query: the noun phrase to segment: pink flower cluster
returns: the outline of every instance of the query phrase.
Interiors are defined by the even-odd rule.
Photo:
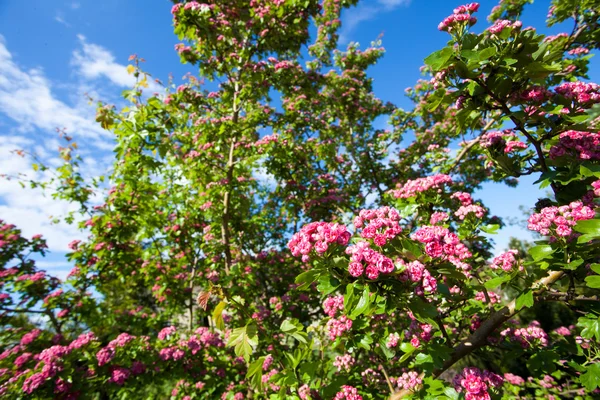
[[[163,340],[167,339],[169,336],[173,335],[176,331],[176,327],[174,326],[170,326],[162,329],[158,334],[158,339]]]
[[[71,349],[65,346],[55,345],[42,351],[39,355],[35,356],[36,360],[43,364],[41,372],[37,372],[25,379],[22,389],[26,393],[30,394],[44,384],[48,379],[53,377],[63,370],[62,362],[62,358],[70,353]]]
[[[494,373],[487,371],[482,371],[474,367],[467,367],[453,378],[453,385],[458,392],[465,392],[465,400],[490,400],[490,396],[488,392],[488,387],[496,388],[501,386],[505,380],[502,377]]]
[[[524,385],[525,381],[522,377],[509,373],[505,373],[504,376],[504,380],[509,383],[513,385],[520,386]]]
[[[355,277],[359,277],[363,275],[363,271],[367,278],[374,280],[378,278],[380,273],[388,274],[393,272],[395,268],[394,264],[391,259],[372,249],[368,241],[361,241],[352,246],[348,246],[346,250],[346,254],[351,255],[348,270],[350,274]]]
[[[431,215],[430,220],[430,225],[434,225],[438,223],[447,221],[449,218],[448,214],[444,212],[435,212]]]
[[[549,153],[550,159],[555,159],[567,155],[583,160],[600,160],[600,133],[576,131],[570,130],[560,134],[558,143],[552,146]]]
[[[323,304],[323,308],[325,312],[328,316],[334,318],[338,311],[343,311],[344,307],[344,295],[339,295],[337,296],[331,296],[326,299]]]
[[[326,325],[326,329],[330,339],[332,341],[341,336],[352,328],[353,321],[343,315],[338,318],[334,318],[329,320]]]
[[[351,386],[346,385],[342,385],[341,389],[336,395],[333,400],[362,400],[363,398],[360,394],[359,396],[357,389]]]
[[[405,338],[409,340],[413,347],[417,348],[421,345],[421,340],[425,342],[429,342],[433,336],[433,326],[429,324],[422,323],[416,320],[411,312],[408,313],[409,317],[412,321],[408,329],[405,333]]]
[[[593,193],[595,197],[600,197],[600,180],[597,180],[591,184],[593,189]]]
[[[310,254],[313,249],[318,254],[322,254],[326,252],[331,244],[347,245],[351,235],[347,230],[346,226],[337,223],[319,222],[313,222],[303,226],[299,233],[294,234],[288,244],[288,247],[294,256],[302,256],[302,261],[307,262],[310,258]]]
[[[415,289],[415,293],[420,296],[422,296],[426,293],[435,293],[437,290],[437,281],[430,273],[421,262],[417,260],[407,263],[403,259],[398,259],[397,264],[405,268],[399,278],[400,280],[405,281],[409,280],[416,283],[421,283]]]
[[[390,240],[394,238],[401,233],[401,228],[399,224],[400,216],[398,212],[394,209],[386,206],[375,210],[360,210],[359,215],[355,217],[353,223],[356,228],[363,228],[361,232],[361,236],[366,239],[373,239],[374,243],[379,246],[383,246]]]
[[[481,206],[476,204],[472,204],[467,206],[462,206],[453,214],[461,220],[464,220],[470,213],[474,214],[476,218],[481,219],[487,212],[487,210]]]
[[[490,300],[490,303],[493,304],[500,303],[501,299],[499,295],[498,294],[494,292],[488,291],[488,296]],[[478,301],[487,302],[487,299],[484,292],[482,291],[476,293],[474,299]]]
[[[341,315],[339,318],[335,318],[338,311],[343,311],[343,296],[330,297],[324,301],[323,307],[327,315],[331,318],[326,325],[326,330],[331,340],[335,340],[337,337],[342,336],[345,332],[350,330],[352,326],[352,320],[348,319],[345,315]]]
[[[332,364],[339,370],[337,371],[343,372],[341,371],[349,372],[352,367],[355,363],[355,359],[353,358],[351,354],[347,353],[342,356],[336,356],[335,360]]]
[[[463,243],[461,243],[459,237],[455,234],[451,232],[446,228],[439,226],[424,226],[412,234],[411,238],[425,244],[425,252],[430,256],[436,258],[440,258],[444,260],[448,260],[463,270],[468,270],[471,268],[465,265],[461,261],[467,258],[471,257],[471,253]]]
[[[20,344],[23,346],[30,344],[41,335],[42,331],[38,329],[34,329],[24,335],[23,336],[20,341]]]
[[[542,103],[549,99],[553,96],[553,93],[544,87],[535,85],[520,91],[517,98],[522,101],[537,103]]]
[[[582,105],[590,106],[600,102],[600,85],[593,83],[587,83],[579,81],[574,82],[566,82],[556,87],[555,92],[565,97],[566,98]]]
[[[451,195],[451,199],[455,199],[459,200],[462,205],[465,206],[471,205],[473,201],[470,194],[466,192],[456,192]]]
[[[558,34],[545,37],[543,41],[546,42],[551,42],[560,39],[564,39],[568,38],[569,35],[566,33],[560,33]]]
[[[500,335],[521,344],[522,348],[530,348],[536,346],[547,347],[549,339],[548,335],[540,326],[539,322],[533,320],[528,327],[515,329],[513,328],[508,328],[502,331]]]
[[[585,55],[589,53],[589,49],[588,49],[584,47],[578,47],[568,51],[568,54],[571,55],[577,56],[580,55]]]
[[[469,25],[473,25],[476,23],[477,19],[471,15],[473,13],[477,11],[479,7],[479,3],[470,3],[468,4],[459,6],[453,10],[453,14],[447,17],[438,25],[438,30],[443,31],[452,32],[458,26]]]
[[[595,213],[591,207],[584,206],[582,202],[579,201],[558,207],[554,206],[543,208],[539,213],[535,213],[528,218],[528,229],[538,232],[542,235],[546,236],[563,237],[569,237],[573,234],[572,227],[580,220],[586,220],[594,218]]]
[[[386,343],[386,347],[389,348],[393,348],[397,347],[398,343],[400,340],[400,335],[397,333],[392,333],[390,334],[389,335]]]
[[[404,185],[398,185],[397,189],[390,191],[395,198],[409,198],[417,196],[417,194],[434,189],[436,193],[441,193],[443,185],[453,183],[452,179],[449,175],[441,174],[431,176],[407,181]]]
[[[487,30],[492,34],[497,35],[501,33],[505,28],[508,28],[512,30],[519,30],[522,26],[522,22],[520,21],[515,21],[515,22],[508,20],[496,20],[494,24],[490,27]]]
[[[492,131],[487,133],[482,136],[481,146],[485,148],[491,148],[498,149],[502,151],[507,154],[513,152],[517,149],[527,149],[527,144],[519,140],[518,136],[514,132],[513,130],[508,129],[501,131]]]
[[[412,390],[418,385],[422,384],[423,380],[420,376],[416,371],[410,371],[408,372],[404,372],[401,376],[396,379],[396,383],[399,389],[408,390]]]
[[[498,269],[500,268],[506,272],[510,272],[517,268],[521,271],[523,270],[523,266],[517,262],[515,257],[518,253],[518,250],[511,249],[506,252],[499,255],[492,259],[492,261],[490,264],[490,268],[494,269]]]

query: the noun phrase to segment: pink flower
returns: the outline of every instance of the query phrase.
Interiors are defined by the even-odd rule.
[[[336,395],[333,400],[361,400],[364,398],[363,397],[359,395],[357,389],[351,386],[346,385],[342,385],[341,389]]]
[[[114,383],[120,386],[122,386],[129,377],[131,373],[130,373],[129,369],[121,367],[115,367],[112,372],[109,381],[110,382]]]

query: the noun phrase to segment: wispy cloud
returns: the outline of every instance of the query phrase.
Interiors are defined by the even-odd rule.
[[[0,174],[7,176],[19,176],[25,180],[48,181],[51,177],[51,171],[33,170],[30,159],[17,156],[13,150],[21,149],[35,154],[42,163],[49,166],[61,165],[57,150],[61,143],[55,128],[66,128],[67,132],[75,137],[82,149],[83,161],[80,166],[80,172],[85,176],[94,176],[105,171],[112,161],[107,151],[113,147],[110,133],[102,129],[95,120],[95,111],[84,99],[84,92],[95,92],[95,84],[83,76],[76,84],[70,83],[52,82],[41,68],[23,68],[9,50],[4,38],[0,35]],[[50,217],[60,217],[76,209],[75,205],[59,201],[37,189],[22,188],[17,179],[0,179],[0,218],[19,227],[25,235],[43,234],[47,239],[50,250],[57,252],[66,252],[69,241],[84,236],[75,226],[63,223],[53,224]],[[68,87],[73,94],[71,98],[58,97],[56,87]],[[101,76],[103,87],[111,87],[105,76]]]
[[[401,6],[406,6],[410,4],[411,0],[373,0],[358,4],[360,5],[347,11],[342,18],[342,28],[340,32],[340,43],[344,44],[351,41],[351,35],[359,24],[365,21],[374,19],[383,12],[390,12]]]
[[[18,124],[20,132],[28,132],[35,128],[54,133],[57,127],[66,127],[69,132],[76,132],[78,136],[93,137],[106,136],[107,132],[100,128],[98,124],[94,122],[94,114],[92,108],[75,108],[58,99],[52,91],[52,83],[45,77],[43,69],[37,68],[25,70],[17,65],[7,47],[2,36],[0,36],[0,112]]]
[[[63,13],[58,11],[54,19],[59,23],[67,27],[68,28],[72,27],[71,26],[66,20]]]
[[[90,80],[103,79],[107,79],[115,85],[122,87],[132,87],[135,83],[135,77],[127,72],[126,65],[120,64],[116,62],[115,58],[110,51],[96,44],[89,43],[83,34],[78,36],[81,46],[81,50],[77,50],[73,54],[72,64],[83,77]],[[161,86],[153,81],[149,81],[148,92],[162,92]]]

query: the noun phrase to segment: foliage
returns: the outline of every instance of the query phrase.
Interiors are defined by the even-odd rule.
[[[336,50],[341,11],[356,1],[272,0],[206,2],[175,2],[172,12],[180,60],[198,66],[199,76],[188,76],[184,86],[167,85],[165,95],[143,96],[150,75],[142,70],[138,57],[128,69],[139,82],[123,95],[130,105],[122,110],[100,103],[96,120],[115,135],[114,167],[109,175],[87,183],[78,172],[77,146],[71,143],[60,151],[65,164],[57,169],[55,197],[78,204],[81,230],[89,233],[88,240],[71,242],[69,259],[75,266],[64,283],[37,270],[31,255],[45,253],[42,237],[23,238],[17,228],[3,221],[0,227],[0,339],[0,393],[15,398],[173,398],[368,399],[391,398],[468,399],[553,397],[591,398],[598,394],[600,323],[597,290],[600,286],[598,198],[600,194],[599,86],[585,81],[591,54],[598,46],[598,1],[553,0],[548,24],[574,19],[573,32],[546,38],[517,20],[527,1],[503,1],[491,14],[492,25],[479,34],[473,33],[477,3],[459,7],[438,26],[451,36],[447,46],[426,58],[423,71],[428,77],[406,92],[415,105],[409,112],[376,98],[367,72],[385,53],[379,42],[364,50],[352,43],[345,51]],[[541,238],[493,257],[491,236],[503,225],[473,196],[486,180],[516,185],[516,178],[533,174],[553,195],[538,202],[527,223]],[[377,118],[389,118],[391,130],[374,129]],[[315,39],[308,34],[311,24],[317,27]],[[48,181],[30,184],[52,187]]]

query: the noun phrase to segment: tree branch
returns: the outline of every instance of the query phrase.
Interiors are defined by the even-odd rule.
[[[477,330],[455,348],[450,358],[444,362],[442,368],[434,370],[432,375],[435,379],[457,362],[477,349],[486,345],[488,337],[500,326],[519,312],[516,308],[516,299],[514,299],[503,308],[495,312],[485,321],[481,325]],[[550,286],[564,276],[564,271],[552,271],[549,275],[544,278],[539,280],[531,286],[535,289],[534,296],[538,296],[538,301],[540,295],[547,291]],[[405,389],[394,393],[389,400],[398,400],[403,398],[412,392]],[[419,376],[423,378],[425,374],[423,373]]]

